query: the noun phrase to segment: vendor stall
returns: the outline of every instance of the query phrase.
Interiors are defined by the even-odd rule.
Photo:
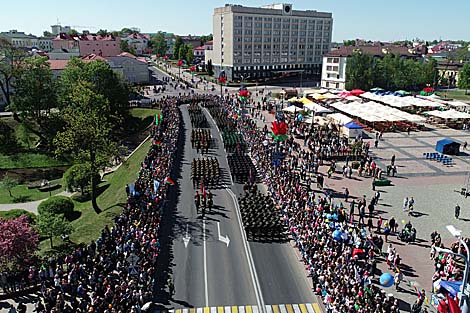
[[[341,127],[340,134],[348,138],[351,138],[362,137],[362,129],[364,128],[353,121],[347,123]]]

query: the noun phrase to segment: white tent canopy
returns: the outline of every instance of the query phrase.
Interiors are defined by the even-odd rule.
[[[425,118],[412,114],[387,106],[381,104],[376,102],[371,101],[369,102],[360,103],[358,102],[354,102],[346,103],[338,102],[331,104],[331,106],[342,112],[352,116],[354,116],[370,122],[400,121],[421,122],[425,121]]]
[[[299,108],[294,105],[292,105],[282,109],[282,111],[290,113],[294,113],[299,112],[299,113],[303,110]]]
[[[333,114],[328,114],[327,117],[328,119],[336,121],[337,125],[338,124],[344,125],[352,121],[352,118],[349,117],[341,113],[331,113]]]
[[[370,92],[366,92],[360,96],[367,99],[384,103],[390,106],[399,108],[415,106],[416,107],[441,107],[443,104],[437,103],[435,98],[430,99],[429,97],[425,98],[408,96],[402,97],[391,95],[378,95]]]
[[[425,114],[443,119],[470,119],[470,114],[458,111],[451,109],[450,110],[442,111],[437,110],[424,112],[423,114]]]
[[[315,113],[316,114],[329,113],[333,112],[331,110],[324,107],[316,103],[309,103],[304,105],[304,108],[310,111],[314,111]]]

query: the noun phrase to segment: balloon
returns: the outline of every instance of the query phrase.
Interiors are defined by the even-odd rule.
[[[340,230],[336,230],[334,231],[332,236],[335,241],[337,241],[341,240],[341,238],[342,232]]]
[[[394,283],[394,276],[389,273],[383,273],[380,277],[380,282],[381,286],[386,287],[391,287]]]
[[[405,224],[406,223],[404,219],[402,220],[402,224]]]

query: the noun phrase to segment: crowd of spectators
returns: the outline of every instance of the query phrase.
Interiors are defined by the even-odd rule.
[[[371,234],[356,224],[352,224],[347,209],[333,199],[328,191],[321,193],[315,193],[309,175],[304,175],[312,170],[318,177],[324,175],[317,170],[323,162],[331,162],[330,158],[318,153],[319,149],[314,147],[310,151],[298,153],[302,146],[291,136],[278,146],[271,144],[267,141],[268,130],[258,128],[256,121],[239,113],[236,99],[227,96],[224,100],[216,100],[228,116],[237,116],[238,128],[251,148],[251,156],[255,161],[270,194],[281,211],[285,225],[290,232],[310,273],[314,290],[323,300],[328,312],[343,313],[351,312],[390,313],[400,312],[398,300],[376,285],[372,284],[372,280],[376,274],[377,256],[381,254],[382,239],[380,235]],[[330,144],[338,146],[343,145],[332,137],[324,137],[319,133],[312,141],[312,145],[321,144],[324,151],[329,151]],[[276,149],[285,154],[286,160],[274,167],[271,157]],[[334,232],[340,232],[340,238],[334,238]],[[366,200],[362,199],[362,205],[366,207]]]
[[[180,129],[180,117],[177,104],[188,99],[166,98],[159,103],[163,119],[152,131],[152,145],[141,164],[137,179],[133,185],[126,188],[128,200],[121,214],[114,218],[114,225],[103,229],[99,238],[88,245],[79,245],[72,253],[43,261],[17,277],[22,279],[12,279],[6,274],[0,275],[4,293],[13,292],[17,287],[34,283],[40,283],[40,300],[35,304],[36,312],[98,312],[102,313],[121,312],[140,312],[143,307],[154,299],[156,267],[160,251],[159,231],[163,212],[165,209],[170,186],[164,183],[171,173],[175,158]]]

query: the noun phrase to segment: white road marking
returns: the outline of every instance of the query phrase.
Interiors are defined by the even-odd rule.
[[[221,235],[220,228],[220,222],[217,222],[218,236],[218,240],[225,243],[227,246],[228,248],[230,241],[230,240],[228,236],[229,235],[223,236]]]
[[[205,222],[206,220],[204,216],[203,221],[203,246],[204,268],[204,280],[205,300],[205,306],[207,307],[209,306],[208,287],[207,267],[207,258],[206,239],[206,224]]]
[[[227,191],[231,196],[235,206],[235,209],[242,239],[243,245],[247,259],[254,288],[258,306],[260,312],[265,313],[266,309],[257,273],[253,259],[243,227],[241,219],[240,212],[237,199],[235,195],[231,189],[226,188]]]

